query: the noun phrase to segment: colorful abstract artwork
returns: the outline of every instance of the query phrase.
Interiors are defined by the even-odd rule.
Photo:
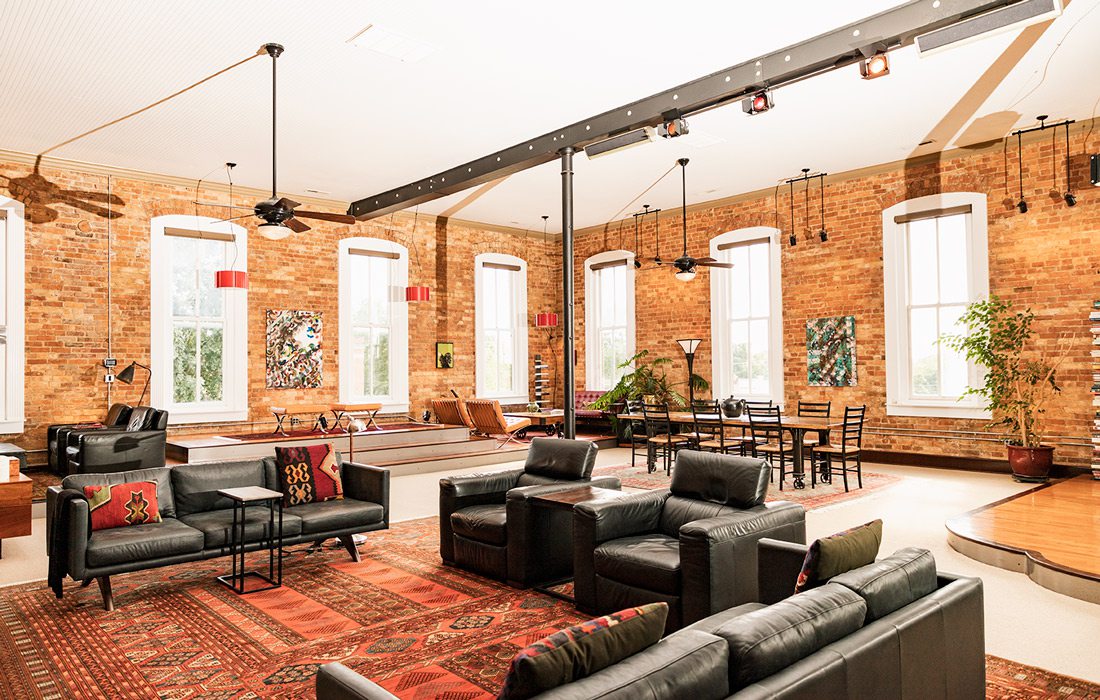
[[[806,327],[808,365],[808,383],[812,386],[853,386],[857,385],[855,322],[854,316],[808,319]]]
[[[266,315],[266,388],[318,388],[322,386],[322,312],[290,310],[267,310]]]

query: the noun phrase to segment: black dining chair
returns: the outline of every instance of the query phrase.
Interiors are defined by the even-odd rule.
[[[779,407],[773,406],[761,408],[754,408],[750,406],[748,410],[752,443],[751,447],[754,457],[762,457],[770,461],[773,470],[779,468],[779,489],[782,491],[788,464],[793,475],[795,459],[794,446],[783,426]]]
[[[831,402],[811,402],[799,400],[798,405],[798,417],[814,417],[829,418],[831,413]],[[816,437],[804,436],[803,441],[804,451],[809,452],[817,445],[827,443],[827,431],[816,431]],[[811,469],[820,467],[822,481],[827,484],[829,480],[825,467],[824,459],[816,467],[811,455]],[[812,479],[812,483],[816,484],[816,479]]]
[[[744,406],[745,416],[752,410],[761,411],[773,407],[775,403],[771,400],[763,401],[758,401],[744,400]],[[751,446],[752,440],[751,433],[746,426],[742,425],[742,437],[745,443],[744,452],[747,456],[756,454],[752,450]]]
[[[656,459],[659,455],[663,459],[666,476],[671,474],[672,459],[676,450],[691,444],[688,437],[673,433],[671,420],[667,403],[656,404],[642,403],[644,424],[647,441],[647,468],[650,473],[655,472]]]
[[[631,466],[634,467],[636,463],[636,458],[640,453],[643,457],[647,457],[648,443],[644,419],[633,419],[628,421],[628,425],[630,434]],[[633,415],[643,414],[643,405],[641,401],[635,400],[628,400],[626,403],[626,413]]]
[[[696,399],[691,405],[691,409],[693,420],[693,431],[685,435],[691,440],[693,448],[703,451],[726,453],[723,418],[719,401],[701,400]]]
[[[811,457],[822,457],[825,461],[826,472],[831,475],[837,471],[836,463],[839,459],[845,490],[849,492],[848,475],[851,471],[856,474],[858,487],[862,489],[861,458],[861,441],[866,409],[866,405],[858,407],[846,407],[841,435],[839,442],[834,441],[830,444],[814,446]]]

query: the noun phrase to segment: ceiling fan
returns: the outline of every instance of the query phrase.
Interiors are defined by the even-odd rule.
[[[309,226],[299,220],[303,218],[350,224],[356,223],[356,219],[351,215],[345,214],[295,210],[301,204],[284,197],[280,198],[277,193],[277,176],[276,157],[277,153],[276,110],[276,69],[277,59],[285,49],[281,44],[269,43],[261,47],[272,59],[272,194],[270,198],[262,201],[251,207],[233,207],[249,210],[253,213],[225,220],[239,219],[254,215],[262,221],[257,227],[258,233],[271,240],[280,240],[289,236],[292,231],[299,233],[310,230]],[[226,206],[219,204],[196,202],[198,204],[213,206]]]
[[[671,264],[677,279],[686,282],[694,279],[697,266],[702,266],[729,269],[733,267],[732,263],[720,262],[711,257],[704,257],[696,258],[687,254],[687,223],[686,200],[686,169],[689,159],[681,158],[676,161],[681,166],[682,176],[682,216],[683,238],[683,254]]]

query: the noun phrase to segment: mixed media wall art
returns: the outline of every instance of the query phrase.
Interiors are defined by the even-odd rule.
[[[806,328],[808,363],[808,383],[812,386],[853,386],[857,385],[855,323],[854,315],[838,317],[811,319],[807,321]]]
[[[318,388],[322,386],[322,333],[323,329],[322,312],[291,310],[267,310],[266,315],[266,388],[286,389],[293,388]]]

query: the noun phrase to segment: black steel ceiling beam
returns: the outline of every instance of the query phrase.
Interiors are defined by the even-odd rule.
[[[571,147],[578,151],[595,142],[636,128],[657,126],[672,112],[687,116],[725,105],[764,89],[779,87],[858,62],[871,54],[912,44],[916,37],[998,8],[1014,5],[1027,0],[916,0],[794,45],[742,63],[595,116],[409,184],[352,202],[347,212],[363,221],[436,199],[560,158],[562,148]]]

